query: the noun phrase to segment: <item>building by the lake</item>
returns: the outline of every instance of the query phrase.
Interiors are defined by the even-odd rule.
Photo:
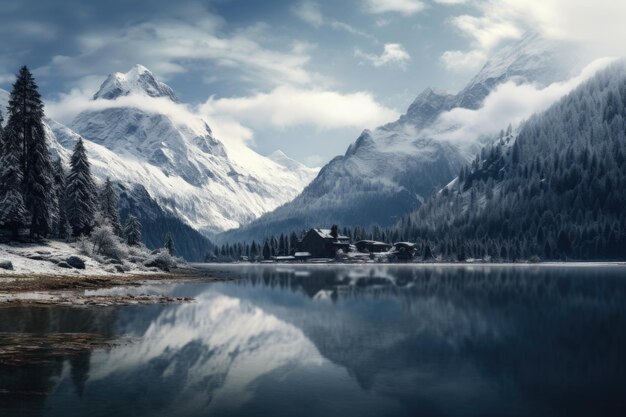
[[[393,247],[390,244],[383,242],[371,240],[362,240],[355,243],[356,248],[359,252],[370,253],[380,253],[387,252]]]
[[[350,238],[340,234],[337,226],[333,225],[331,229],[322,229],[314,228],[309,230],[299,243],[298,248],[298,252],[308,252],[312,258],[334,258],[340,250],[347,253],[350,249]]]

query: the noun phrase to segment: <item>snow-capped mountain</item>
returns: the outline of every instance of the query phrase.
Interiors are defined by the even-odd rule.
[[[102,85],[97,93],[93,96],[94,100],[102,98],[103,99],[113,100],[119,97],[134,94],[146,95],[150,97],[166,97],[173,101],[178,102],[176,95],[172,89],[167,85],[157,80],[149,70],[142,65],[136,64],[128,73],[121,73],[117,72],[109,75]]]
[[[141,220],[144,228],[142,236],[145,243],[151,248],[161,247],[165,233],[171,233],[177,243],[178,254],[189,260],[198,261],[203,260],[210,243],[208,239],[169,211],[162,208],[146,190],[142,184],[135,181],[135,176],[132,171],[146,169],[136,162],[122,157],[104,147],[83,138],[84,143],[89,155],[93,174],[101,181],[109,176],[118,180],[117,185],[120,201],[120,212],[125,219],[129,213],[138,216]],[[47,142],[53,157],[61,157],[67,165],[74,146],[81,136],[64,125],[46,117],[43,122]],[[9,92],[0,89],[0,107],[6,120]],[[148,170],[145,175],[150,175]]]
[[[248,222],[290,200],[314,178],[318,170],[306,167],[279,151],[267,157],[258,154],[244,144],[222,142],[214,136],[206,121],[190,112],[178,102],[172,89],[159,81],[144,67],[137,65],[125,74],[118,73],[110,75],[94,95],[93,108],[78,114],[69,127],[48,118],[43,121],[51,151],[67,162],[76,142],[82,137],[88,152],[94,175],[102,182],[107,176],[119,184],[124,197],[121,203],[136,214],[145,214],[145,221],[174,217],[206,235],[237,227]],[[9,95],[8,91],[0,90],[0,105],[5,116]]]
[[[156,79],[152,73],[138,64],[125,74],[117,73],[110,75],[94,95],[94,109],[87,110],[76,116],[69,128],[52,121],[47,122],[52,136],[51,145],[64,157],[71,149],[80,134],[85,140],[96,176],[102,179],[107,176],[125,185],[141,185],[162,208],[180,218],[186,223],[208,235],[244,224],[290,200],[314,177],[317,171],[288,158],[283,154],[269,158],[259,155],[243,144],[222,142],[214,136],[206,121],[190,112],[178,102],[172,89]],[[60,147],[53,145],[56,140]]]
[[[344,154],[335,158],[322,168],[319,174],[303,192],[291,202],[264,216],[241,229],[224,234],[224,239],[247,239],[302,228],[336,223],[347,226],[391,225],[403,215],[419,206],[423,200],[453,179],[461,168],[471,160],[481,145],[481,138],[472,138],[459,142],[446,141],[437,138],[437,117],[454,108],[477,109],[488,94],[498,85],[507,81],[532,83],[539,87],[568,78],[575,68],[571,65],[571,48],[559,42],[546,40],[536,33],[529,33],[514,45],[504,48],[492,57],[459,94],[440,93],[428,88],[421,93],[398,120],[371,131],[366,129]],[[508,120],[502,120],[502,127],[506,127]]]

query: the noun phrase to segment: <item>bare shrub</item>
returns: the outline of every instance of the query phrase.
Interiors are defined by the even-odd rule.
[[[91,254],[98,255],[118,260],[122,260],[128,256],[128,250],[115,233],[112,226],[107,223],[105,223],[95,228],[94,228],[90,236],[89,240],[91,244]]]

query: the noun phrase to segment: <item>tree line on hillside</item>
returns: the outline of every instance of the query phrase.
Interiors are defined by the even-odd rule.
[[[595,77],[571,93],[544,113],[534,116],[520,127],[516,139],[509,129],[491,146],[485,148],[470,165],[462,169],[456,182],[443,190],[414,212],[402,219],[396,230],[408,239],[434,247],[441,257],[450,259],[483,258],[508,260],[529,259],[622,260],[626,258],[626,140],[626,70],[623,63],[618,63]]]
[[[258,242],[254,239],[251,243],[245,242],[227,243],[215,246],[212,252],[208,253],[205,258],[206,262],[215,261],[229,262],[239,260],[245,257],[250,260],[254,260],[263,259],[267,260],[277,256],[285,256],[292,255],[298,250],[298,244],[306,233],[306,230],[299,230],[298,232],[294,231],[288,234],[283,234],[273,235]],[[341,234],[348,237],[353,242],[357,242],[361,240],[373,240],[394,243],[402,240],[398,231],[390,228],[383,228],[376,226],[368,230],[367,228],[358,226],[353,228],[345,227],[341,229]]]
[[[53,162],[47,145],[43,121],[44,114],[43,105],[36,82],[27,67],[21,67],[10,95],[7,123],[3,126],[3,117],[0,111],[0,227],[9,232],[12,239],[19,239],[21,231],[27,229],[31,238],[49,237],[67,239],[83,236],[100,235],[110,230],[114,234],[125,239],[127,245],[139,245],[141,241],[141,224],[135,216],[129,216],[123,228],[120,222],[118,210],[118,198],[109,179],[98,188],[92,176],[86,150],[82,139],[78,140],[71,155],[69,170],[64,167],[60,157]],[[173,241],[169,244],[173,250]]]
[[[369,231],[359,227],[343,231],[353,242],[362,239],[380,240],[389,243],[408,241],[416,243],[416,256],[422,260],[460,261],[479,259],[491,261],[547,260],[626,260],[626,128],[626,69],[624,63],[618,63],[599,74],[562,99],[548,110],[523,123],[516,133],[509,127],[494,139],[494,143],[482,149],[471,164],[461,169],[455,182],[446,187],[392,227],[384,229],[375,227]],[[285,254],[284,247],[295,247],[290,237],[288,246],[279,244],[282,236],[269,236],[260,247],[239,243],[221,246],[218,256],[235,259],[242,255],[249,256],[268,247],[270,256]]]

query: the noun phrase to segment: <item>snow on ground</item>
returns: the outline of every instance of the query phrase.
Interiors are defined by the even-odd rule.
[[[114,265],[101,263],[81,253],[74,244],[51,240],[38,244],[17,243],[11,244],[0,244],[0,263],[7,261],[11,262],[14,270],[0,269],[0,276],[5,278],[18,275],[34,275],[95,276],[119,274],[115,269]],[[71,256],[77,256],[85,262],[85,269],[66,268],[60,267],[56,263],[64,261]],[[127,273],[139,274],[144,273],[154,273],[154,271],[139,265],[125,263],[131,268]]]

